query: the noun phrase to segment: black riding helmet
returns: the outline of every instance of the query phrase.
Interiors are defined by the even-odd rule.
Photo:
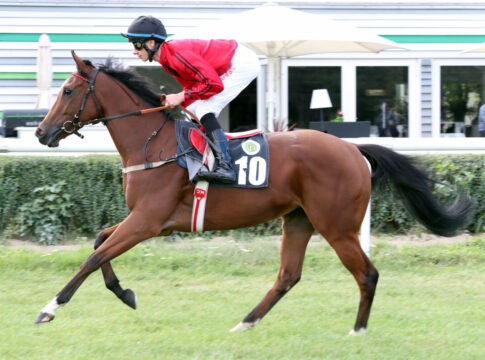
[[[129,42],[135,42],[139,41],[143,43],[143,46],[147,52],[149,56],[150,63],[154,54],[158,49],[163,42],[167,38],[167,34],[164,26],[160,20],[154,17],[150,16],[140,16],[134,20],[129,27],[127,33],[121,33],[121,35],[127,38]],[[155,49],[149,49],[144,42],[151,39],[155,40],[156,44]]]

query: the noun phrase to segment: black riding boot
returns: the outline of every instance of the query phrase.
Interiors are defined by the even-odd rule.
[[[196,181],[200,180],[215,181],[223,183],[234,183],[236,179],[236,174],[231,165],[231,158],[228,149],[228,144],[223,130],[219,126],[215,117],[214,114],[208,114],[202,117],[201,121],[208,135],[214,146],[211,146],[216,159],[215,166],[213,171],[202,171],[193,179]]]
[[[215,156],[216,160],[213,171],[201,171],[195,178],[196,181],[200,180],[215,181],[223,183],[234,183],[236,179],[236,174],[231,165],[231,159],[228,150],[227,140],[222,129],[218,129],[208,134],[211,141],[213,142],[214,146],[211,146]]]

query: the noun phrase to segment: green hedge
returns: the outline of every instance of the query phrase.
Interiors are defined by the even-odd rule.
[[[121,162],[119,156],[106,156],[94,155],[75,157],[30,157],[0,156],[0,232],[10,236],[19,235],[36,238],[40,241],[49,243],[47,239],[40,239],[35,229],[42,228],[44,232],[57,233],[61,239],[63,234],[90,236],[102,229],[119,222],[128,214],[122,190]],[[438,183],[436,187],[436,195],[443,201],[448,201],[461,190],[467,192],[475,199],[477,206],[475,216],[468,228],[470,232],[485,232],[485,155],[447,155],[445,156],[420,156],[419,160],[422,165]],[[372,218],[371,222],[373,231],[393,233],[405,233],[416,227],[415,221],[409,217],[402,204],[388,189],[381,192],[374,192],[372,196]],[[280,233],[279,219],[251,229],[257,233],[269,232],[276,234]],[[57,238],[52,234],[52,243]]]
[[[485,155],[428,155],[417,157],[419,167],[429,174],[436,182],[434,190],[439,201],[444,204],[450,204],[461,193],[470,195],[476,204],[474,216],[467,229],[471,232],[485,232]],[[381,192],[372,192],[372,229],[383,232],[400,233],[406,233],[416,226],[416,222],[406,213],[402,202],[388,189]]]
[[[70,216],[64,224],[64,231],[79,235],[91,235],[106,227],[117,223],[127,216],[128,210],[126,206],[122,189],[121,162],[118,156],[44,157],[16,157],[0,156],[0,231],[8,230],[14,234],[20,231],[23,215],[35,216],[35,213],[21,214],[20,210],[24,204],[26,209],[36,206],[44,209],[44,217],[60,216],[67,206]],[[51,190],[45,187],[56,184],[63,194],[69,194],[69,199],[64,199],[64,209],[60,205],[57,212],[49,198],[55,201],[56,189]],[[39,205],[33,200],[43,200],[36,195],[40,194],[45,196],[44,202]],[[44,191],[34,193],[33,191],[41,187]]]

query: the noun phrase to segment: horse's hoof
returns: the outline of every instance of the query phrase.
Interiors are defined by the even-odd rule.
[[[47,323],[53,320],[55,316],[56,315],[46,313],[44,312],[40,312],[35,321],[35,324],[42,324]]]
[[[245,331],[250,329],[254,327],[259,321],[258,319],[257,321],[249,323],[250,322],[242,322],[240,323],[230,330],[230,332]]]
[[[360,328],[360,329],[356,331],[353,329],[349,332],[349,336],[362,336],[366,334],[366,328]]]
[[[138,308],[137,307],[137,297],[135,293],[130,289],[125,289],[127,290],[124,290],[120,297],[123,302],[127,305],[134,309]]]

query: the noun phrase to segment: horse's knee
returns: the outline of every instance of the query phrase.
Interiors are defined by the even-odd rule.
[[[95,240],[94,245],[94,249],[96,250],[105,240],[109,238],[112,233],[114,232],[119,225],[120,224],[118,224],[107,228],[106,228],[99,232]]]
[[[296,274],[292,272],[284,271],[283,272],[279,274],[277,283],[276,287],[276,291],[280,292],[281,293],[285,293],[289,291],[292,287],[298,283],[301,278],[301,274]]]
[[[94,243],[94,249],[96,250],[109,236],[109,234],[108,234],[103,231],[101,231],[97,236]]]
[[[88,273],[94,272],[95,271],[104,263],[102,254],[101,254],[94,252],[86,259],[82,266]]]

